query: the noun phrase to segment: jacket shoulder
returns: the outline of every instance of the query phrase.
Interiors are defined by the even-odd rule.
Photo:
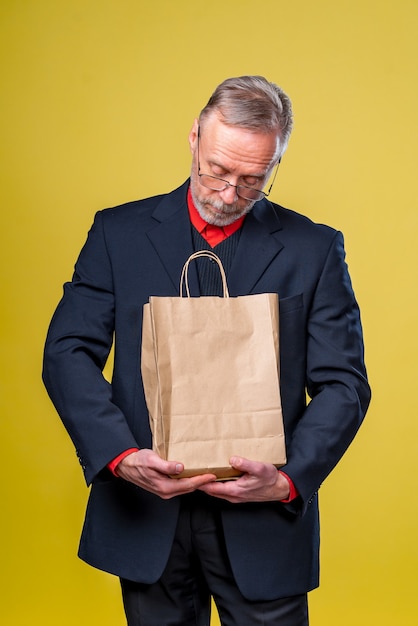
[[[315,222],[310,218],[302,214],[290,209],[277,204],[272,204],[273,208],[282,227],[284,229],[290,228],[295,229],[302,233],[317,234],[315,235],[333,238],[338,231],[333,226]]]
[[[161,204],[168,203],[178,206],[185,199],[187,186],[184,184],[173,191],[156,195],[146,198],[132,201],[98,211],[97,215],[101,217],[105,224],[115,225],[120,223],[123,224],[132,220],[142,219],[146,220],[151,217],[155,211]]]

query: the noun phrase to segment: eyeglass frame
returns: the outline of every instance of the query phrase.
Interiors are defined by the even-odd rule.
[[[206,174],[201,172],[200,163],[200,141],[201,133],[199,124],[198,128],[197,139],[197,150],[198,172],[199,181],[201,185],[208,189],[220,192],[224,191],[230,187],[235,187],[237,195],[243,199],[253,201],[259,201],[269,196],[274,183],[276,179],[277,174],[282,157],[278,160],[273,177],[273,179],[267,191],[268,192],[244,185],[234,185],[222,178]],[[202,175],[203,176],[216,180],[221,181],[225,183],[225,187],[221,189],[214,189],[203,184],[201,180]],[[253,192],[260,194],[260,197],[256,199],[252,198],[247,198],[244,196],[240,195],[239,189],[247,189]]]

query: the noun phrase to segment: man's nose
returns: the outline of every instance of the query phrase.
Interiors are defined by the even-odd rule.
[[[237,200],[238,199],[237,190],[235,186],[231,185],[224,190],[220,192],[221,197],[223,201],[227,204],[231,204]]]

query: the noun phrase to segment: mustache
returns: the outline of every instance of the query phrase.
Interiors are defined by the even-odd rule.
[[[205,204],[209,205],[218,210],[222,211],[222,213],[229,214],[234,214],[237,210],[237,202],[233,202],[235,203],[229,205],[224,203],[220,200],[218,200],[210,198],[206,198],[204,202]]]

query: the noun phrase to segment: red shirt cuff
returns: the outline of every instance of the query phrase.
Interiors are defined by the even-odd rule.
[[[107,466],[114,476],[117,476],[116,471],[115,471],[117,466],[124,458],[130,454],[139,450],[138,448],[131,448],[127,450],[126,450],[119,455],[109,463],[108,464]]]
[[[280,501],[283,503],[289,503],[296,498],[299,494],[299,493],[290,477],[284,472],[283,471],[279,471],[280,474],[288,481],[290,489],[289,495],[287,499],[284,499]]]

